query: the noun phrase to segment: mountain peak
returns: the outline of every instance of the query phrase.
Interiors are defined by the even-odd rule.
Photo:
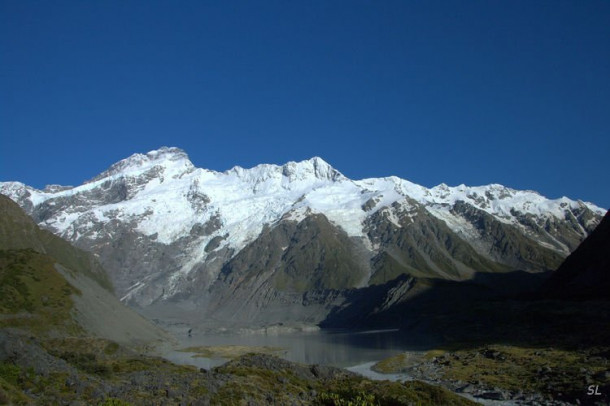
[[[145,154],[136,153],[112,165],[105,171],[87,183],[93,182],[101,179],[122,173],[143,172],[155,166],[161,166],[167,168],[171,167],[178,172],[189,172],[193,170],[194,166],[190,161],[185,151],[176,147],[169,147],[163,146],[156,150],[152,150]]]
[[[290,182],[294,182],[312,180],[316,179],[320,180],[335,181],[347,178],[321,158],[317,156],[300,162],[290,161],[280,166],[273,164],[261,164],[249,169],[245,169],[237,165],[224,173],[233,173],[242,179],[246,179],[251,182],[257,182],[264,181],[270,178],[277,178],[284,177]]]
[[[317,156],[312,157],[312,158],[298,162],[291,161],[282,166],[282,174],[290,179],[291,181],[296,180],[301,180],[307,178],[314,177],[319,179],[335,181],[345,177],[339,171],[335,169],[323,159]]]
[[[188,159],[186,152],[180,148],[176,147],[171,147],[163,146],[158,149],[150,151],[145,155],[152,159],[169,159],[184,158]]]

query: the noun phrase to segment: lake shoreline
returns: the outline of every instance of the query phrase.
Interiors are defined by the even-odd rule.
[[[221,334],[185,337],[178,346],[167,346],[161,356],[173,362],[184,365],[192,365],[205,370],[211,370],[228,363],[232,360],[247,353],[265,354],[272,350],[280,358],[303,365],[316,365],[338,367],[375,381],[392,381],[397,382],[418,381],[446,389],[457,395],[487,406],[515,406],[536,404],[536,402],[549,400],[535,394],[521,394],[480,385],[441,379],[440,368],[433,361],[423,363],[427,369],[421,371],[415,368],[401,370],[395,373],[385,373],[373,370],[375,365],[389,357],[401,354],[410,353],[421,358],[428,348],[406,346],[402,340],[404,332],[397,330],[362,330],[358,331],[342,330],[294,331],[279,333],[275,330],[270,334],[237,334],[233,331],[225,331]],[[567,404],[556,401],[556,405]],[[334,357],[326,358],[331,353]],[[367,345],[375,348],[366,348]]]

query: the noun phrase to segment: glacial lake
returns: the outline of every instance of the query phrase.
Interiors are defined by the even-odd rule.
[[[254,334],[238,335],[226,334],[185,337],[180,342],[179,348],[203,346],[227,346],[234,345],[238,346],[275,347],[285,349],[275,354],[281,357],[291,361],[309,364],[321,364],[345,368],[381,360],[407,350],[414,350],[413,346],[405,344],[404,333],[397,330],[347,331],[323,331],[274,334]],[[208,369],[222,364],[228,360],[220,358],[211,358],[193,357],[193,353],[177,351],[170,351],[162,355],[171,361],[182,364],[186,364]]]
[[[408,374],[378,374],[370,369],[374,363],[388,357],[406,351],[424,351],[435,345],[431,342],[419,338],[416,345],[405,336],[405,332],[394,330],[358,331],[334,331],[322,330],[315,332],[288,333],[273,335],[256,334],[236,335],[227,334],[186,337],[181,341],[180,348],[200,346],[222,346],[235,345],[239,346],[276,347],[284,348],[285,352],[276,354],[288,360],[308,364],[321,364],[345,368],[375,380],[412,380]],[[227,359],[216,359],[192,357],[192,353],[170,351],[162,356],[174,362],[209,369],[227,362]],[[500,401],[476,398],[468,394],[459,394],[487,406],[514,406],[518,403],[511,401]]]

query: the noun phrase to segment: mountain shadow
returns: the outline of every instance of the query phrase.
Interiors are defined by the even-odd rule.
[[[610,212],[608,212],[597,227],[561,265],[540,291],[542,297],[586,300],[591,299],[610,299]]]
[[[500,273],[479,272],[468,281],[451,281],[402,275],[382,285],[348,291],[343,305],[333,309],[320,325],[326,328],[372,329],[397,328],[404,332],[405,343],[420,346],[436,347],[440,344],[466,347],[497,343],[533,346],[551,346],[567,348],[592,347],[610,342],[610,279],[610,215],[606,214],[601,223],[579,247],[563,263],[555,272],[530,273],[519,271]]]

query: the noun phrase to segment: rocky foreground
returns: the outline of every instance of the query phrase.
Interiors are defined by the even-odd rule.
[[[497,344],[451,350],[441,349],[424,352],[406,352],[382,361],[373,366],[373,370],[384,373],[406,373],[414,378],[445,387],[455,392],[472,396],[481,401],[510,401],[510,405],[608,405],[610,400],[610,346],[591,347],[586,349],[570,350],[548,347],[523,347]]]
[[[432,404],[453,405],[470,405],[474,403],[445,389],[417,381],[402,383],[372,381],[342,369],[317,365],[304,365],[286,361],[273,356],[260,354],[247,354],[211,370],[173,364],[163,359],[142,354],[105,339],[68,337],[39,339],[19,329],[8,328],[0,330],[0,404],[37,405],[224,405],[424,405]]]

